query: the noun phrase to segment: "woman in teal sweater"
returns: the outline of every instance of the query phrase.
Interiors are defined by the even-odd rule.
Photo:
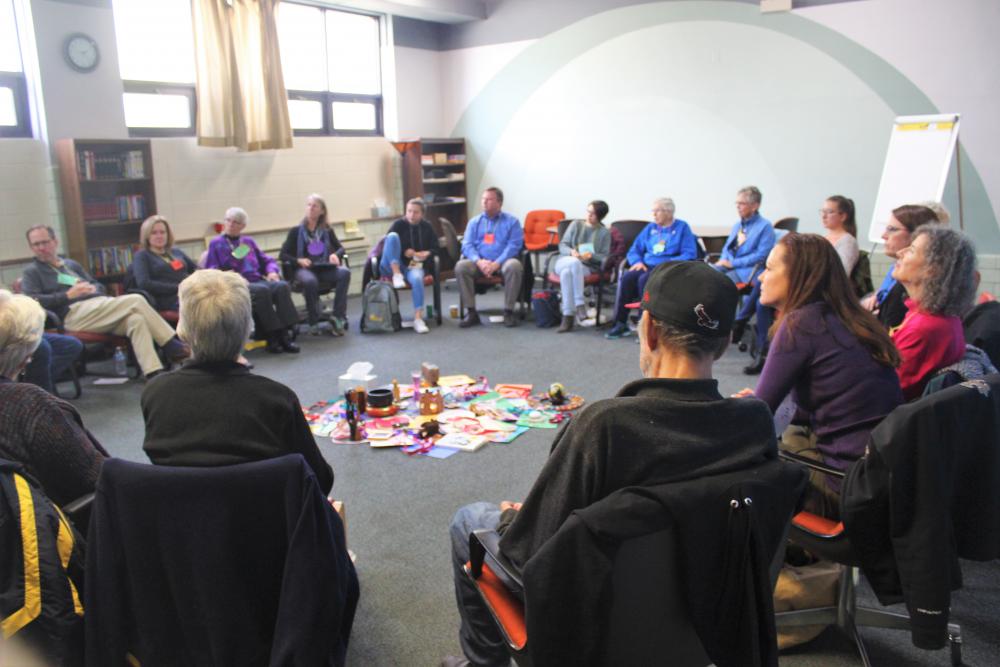
[[[610,232],[602,223],[610,208],[604,201],[596,200],[587,205],[587,221],[577,220],[571,223],[559,244],[560,258],[555,262],[554,271],[560,278],[562,321],[556,333],[563,333],[572,330],[575,322],[580,325],[587,317],[584,295],[584,277],[593,272],[600,271],[610,251],[611,237]]]

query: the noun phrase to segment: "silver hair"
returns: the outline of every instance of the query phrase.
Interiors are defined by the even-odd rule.
[[[941,202],[930,200],[919,202],[916,205],[925,207],[934,212],[939,222],[946,224],[950,224],[950,213],[946,207]]]
[[[238,222],[242,222],[244,224],[248,224],[248,216],[245,210],[239,207],[231,207],[226,210],[224,219],[232,219]]]
[[[179,285],[179,311],[178,336],[190,345],[193,359],[197,361],[236,361],[251,331],[252,317],[250,294],[245,280],[238,273],[206,269],[194,272]]]
[[[973,243],[964,233],[940,223],[921,225],[913,233],[911,245],[921,236],[928,237],[924,259],[927,275],[922,283],[921,309],[933,314],[961,316],[972,303],[977,289],[976,276],[977,257]]]
[[[676,209],[675,204],[672,198],[666,197],[662,197],[654,200],[654,205],[662,206],[671,217],[674,215]]]
[[[747,186],[738,190],[738,195],[742,194],[747,196],[751,203],[759,205],[763,199],[760,190],[755,186]]]
[[[39,346],[44,328],[45,314],[41,306],[32,298],[22,295],[14,295],[9,290],[0,289],[0,375],[12,380],[24,362]]]
[[[718,360],[729,347],[729,335],[722,337],[710,337],[675,327],[655,319],[650,316],[660,341],[664,346],[678,351],[688,356],[696,358],[711,356],[713,360]]]

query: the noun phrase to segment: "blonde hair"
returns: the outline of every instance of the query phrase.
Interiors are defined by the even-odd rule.
[[[245,280],[236,272],[205,269],[194,272],[179,284],[179,309],[178,336],[190,345],[193,359],[197,361],[235,361],[250,333],[252,325],[252,316],[250,294]]]
[[[150,250],[149,241],[150,236],[156,223],[162,223],[166,229],[167,235],[166,251],[173,247],[175,239],[168,221],[163,217],[159,215],[154,215],[147,218],[142,224],[140,228],[140,233],[139,237],[141,246],[146,250]]]
[[[32,298],[22,295],[15,295],[4,289],[0,289],[0,376],[12,379],[23,363],[39,346],[44,328],[45,314],[41,306]]]

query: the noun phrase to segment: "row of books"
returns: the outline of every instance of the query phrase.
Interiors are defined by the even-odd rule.
[[[96,277],[108,275],[123,274],[128,266],[132,263],[134,253],[139,249],[139,245],[120,245],[106,247],[94,248],[89,251],[89,263],[91,273]]]
[[[77,153],[79,175],[84,180],[117,179],[133,179],[145,178],[145,164],[143,152],[139,150],[133,150],[120,153],[98,153],[88,150],[82,150]]]
[[[120,221],[125,221],[141,219],[146,217],[146,208],[144,195],[123,195],[110,200],[84,201],[83,206],[83,216],[85,221],[107,220],[116,218]]]
[[[460,154],[433,153],[431,154],[421,154],[421,165],[428,166],[444,164],[463,164],[465,161],[465,154]]]

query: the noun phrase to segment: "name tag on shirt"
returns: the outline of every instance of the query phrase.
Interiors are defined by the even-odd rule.
[[[58,283],[64,285],[68,286],[72,286],[76,284],[79,280],[77,277],[61,272],[57,274],[57,279]]]
[[[578,252],[581,254],[594,254],[594,243],[583,243],[578,246]]]
[[[241,244],[232,250],[232,256],[236,258],[241,260],[249,254],[250,250],[249,245]]]
[[[738,234],[737,237],[737,245],[741,245],[746,241],[747,237],[747,236],[746,232],[741,230]]]
[[[184,267],[184,263],[178,259],[174,259],[170,264],[173,270],[178,271],[182,270]]]
[[[653,245],[652,249],[655,254],[662,254],[665,250],[665,243],[661,241]]]
[[[495,233],[485,233],[483,239],[483,243],[487,245],[491,245],[495,243]]]

